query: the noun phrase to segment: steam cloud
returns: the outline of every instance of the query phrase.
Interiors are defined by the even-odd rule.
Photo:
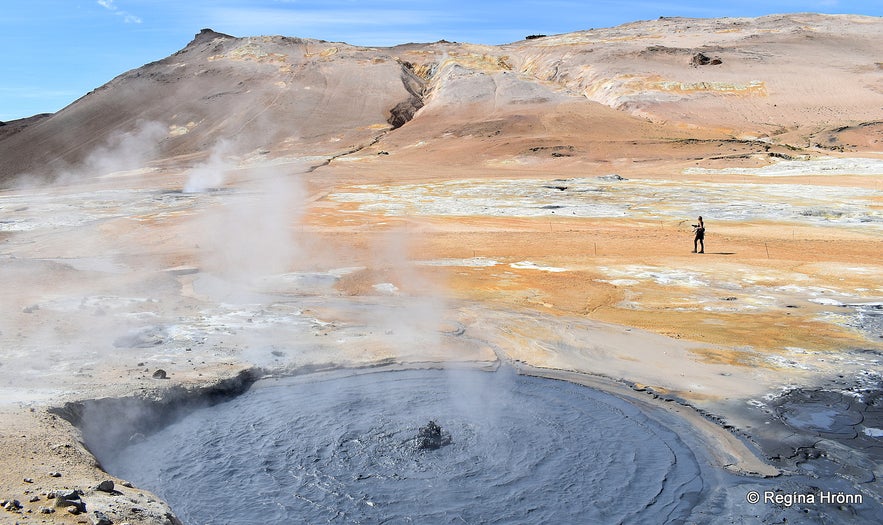
[[[183,192],[188,193],[201,193],[213,189],[221,188],[226,179],[226,172],[234,167],[228,157],[232,149],[232,143],[228,140],[222,140],[215,145],[211,150],[208,160],[196,166],[190,170]]]
[[[81,165],[63,172],[54,184],[21,188],[0,196],[5,219],[10,209],[18,210],[1,229],[9,230],[6,252],[19,261],[0,267],[0,277],[7,285],[0,309],[0,343],[6,349],[2,372],[17,370],[18,375],[3,374],[1,388],[19,389],[33,375],[36,396],[53,396],[53,389],[94,385],[93,375],[128,367],[129,378],[144,375],[147,380],[154,369],[193,359],[195,365],[230,360],[231,353],[243,362],[268,363],[269,348],[286,350],[278,365],[322,359],[323,350],[367,360],[393,357],[411,360],[442,359],[440,329],[447,306],[438,291],[414,270],[409,260],[408,232],[395,231],[367,239],[361,252],[303,234],[304,215],[309,202],[304,180],[308,165],[292,161],[263,165],[246,161],[256,138],[221,140],[211,148],[205,161],[185,171],[147,169],[160,157],[169,126],[158,122],[141,122],[133,130],[115,135],[96,148]],[[375,296],[347,301],[329,284],[324,291],[287,289],[283,307],[273,284],[298,282],[284,277],[294,271],[336,276],[335,271],[361,263],[383,272],[364,289]],[[322,292],[337,305],[321,319],[345,328],[328,346],[307,344],[311,320],[302,318],[278,331],[280,320],[234,326],[242,318],[268,309],[296,319],[298,305]],[[373,333],[369,347],[353,352],[355,332]],[[199,267],[185,279],[167,270],[179,264]],[[199,345],[204,354],[184,354],[185,349]],[[388,285],[393,292],[386,295],[382,286],[372,293],[371,285]],[[308,357],[297,354],[303,348],[313,353]],[[183,192],[166,191],[177,183]]]

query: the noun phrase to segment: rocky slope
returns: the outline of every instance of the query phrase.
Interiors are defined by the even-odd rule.
[[[57,113],[13,134],[0,135],[0,181],[24,174],[38,177],[57,176],[73,169],[122,136],[136,136],[146,146],[112,167],[121,169],[144,161],[193,162],[223,140],[231,153],[315,155],[325,160],[378,142],[378,149],[388,153],[418,142],[433,145],[455,136],[481,139],[460,145],[459,163],[470,163],[489,154],[511,156],[527,154],[609,158],[618,152],[597,152],[597,142],[703,139],[762,139],[768,145],[859,150],[878,149],[883,131],[883,47],[878,40],[883,24],[879,18],[803,14],[744,19],[701,19],[667,18],[493,46],[443,42],[374,48],[287,37],[236,38],[204,29],[187,47],[169,57],[121,75]],[[437,162],[431,146],[416,153],[416,162]],[[158,123],[160,128],[144,133],[146,123]]]

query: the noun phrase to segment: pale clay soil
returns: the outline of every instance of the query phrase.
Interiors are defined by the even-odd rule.
[[[273,248],[231,229],[220,239],[200,237],[201,210],[229,206],[265,191],[256,180],[231,181],[229,193],[147,198],[137,188],[140,175],[109,178],[47,200],[64,208],[65,194],[114,195],[72,213],[112,217],[98,222],[80,216],[74,242],[57,243],[55,231],[39,226],[4,236],[7,276],[20,283],[15,294],[6,289],[4,339],[12,352],[4,364],[2,443],[7,457],[0,484],[3,493],[22,501],[26,514],[3,517],[70,524],[82,519],[60,510],[52,515],[37,514],[48,490],[93,487],[106,478],[82,446],[75,428],[46,410],[65,401],[160,391],[172,384],[207,384],[254,365],[287,374],[307,365],[360,366],[379,362],[421,366],[423,362],[507,362],[595,374],[675,397],[714,413],[716,400],[761,400],[786,385],[811,385],[822,377],[880,369],[876,358],[855,349],[883,349],[881,341],[855,328],[842,304],[883,301],[881,223],[858,225],[808,217],[784,220],[775,201],[765,216],[748,221],[707,219],[706,254],[692,254],[691,217],[657,216],[637,209],[619,217],[499,216],[492,211],[466,216],[403,214],[368,211],[334,196],[358,190],[348,180],[352,163],[305,179],[291,236],[293,264],[256,282],[238,271],[250,263],[260,270],[266,261],[239,253]],[[705,437],[720,466],[768,475],[776,472],[727,430],[679,406],[686,420]],[[664,187],[781,183],[746,175],[685,175],[669,164],[657,171],[619,172],[623,178],[664,181]],[[130,523],[161,521],[162,507],[141,490],[119,486],[124,497],[89,493],[88,508],[114,512],[128,505],[146,510],[125,516]],[[874,190],[881,175],[802,176],[785,182],[845,189]],[[404,172],[391,184],[385,169],[359,173],[359,179],[394,195],[403,184],[430,184]],[[605,175],[604,171],[557,172],[550,165],[548,182]],[[119,338],[145,332],[143,327],[161,327],[157,341],[117,343]],[[206,244],[241,254],[235,265],[205,253]],[[863,206],[880,221],[880,193],[872,190]],[[628,397],[645,395],[601,379],[598,385]],[[509,173],[489,174],[483,181],[508,180],[510,188],[518,184]],[[184,174],[162,176],[169,188],[180,187]],[[160,367],[171,376],[166,382],[150,377]],[[45,216],[31,198],[35,223]],[[286,202],[278,218],[292,216]],[[7,202],[22,193],[5,192]]]

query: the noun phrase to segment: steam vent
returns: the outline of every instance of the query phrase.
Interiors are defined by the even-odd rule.
[[[182,36],[180,50],[119,75],[56,112],[0,124],[0,523],[173,525],[318,523],[883,524],[883,37],[883,17],[801,13],[712,19],[665,17],[561,34],[534,27],[530,38],[499,45],[447,41],[368,47],[290,35],[235,36],[225,27]],[[136,2],[85,3],[122,25]],[[275,9],[303,9],[300,2],[273,2]],[[692,227],[702,216],[702,249]]]

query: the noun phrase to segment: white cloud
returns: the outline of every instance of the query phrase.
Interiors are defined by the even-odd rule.
[[[137,16],[120,9],[115,5],[115,0],[97,0],[97,4],[112,12],[114,14],[123,18],[123,23],[133,23],[138,24],[142,23],[142,19]]]

